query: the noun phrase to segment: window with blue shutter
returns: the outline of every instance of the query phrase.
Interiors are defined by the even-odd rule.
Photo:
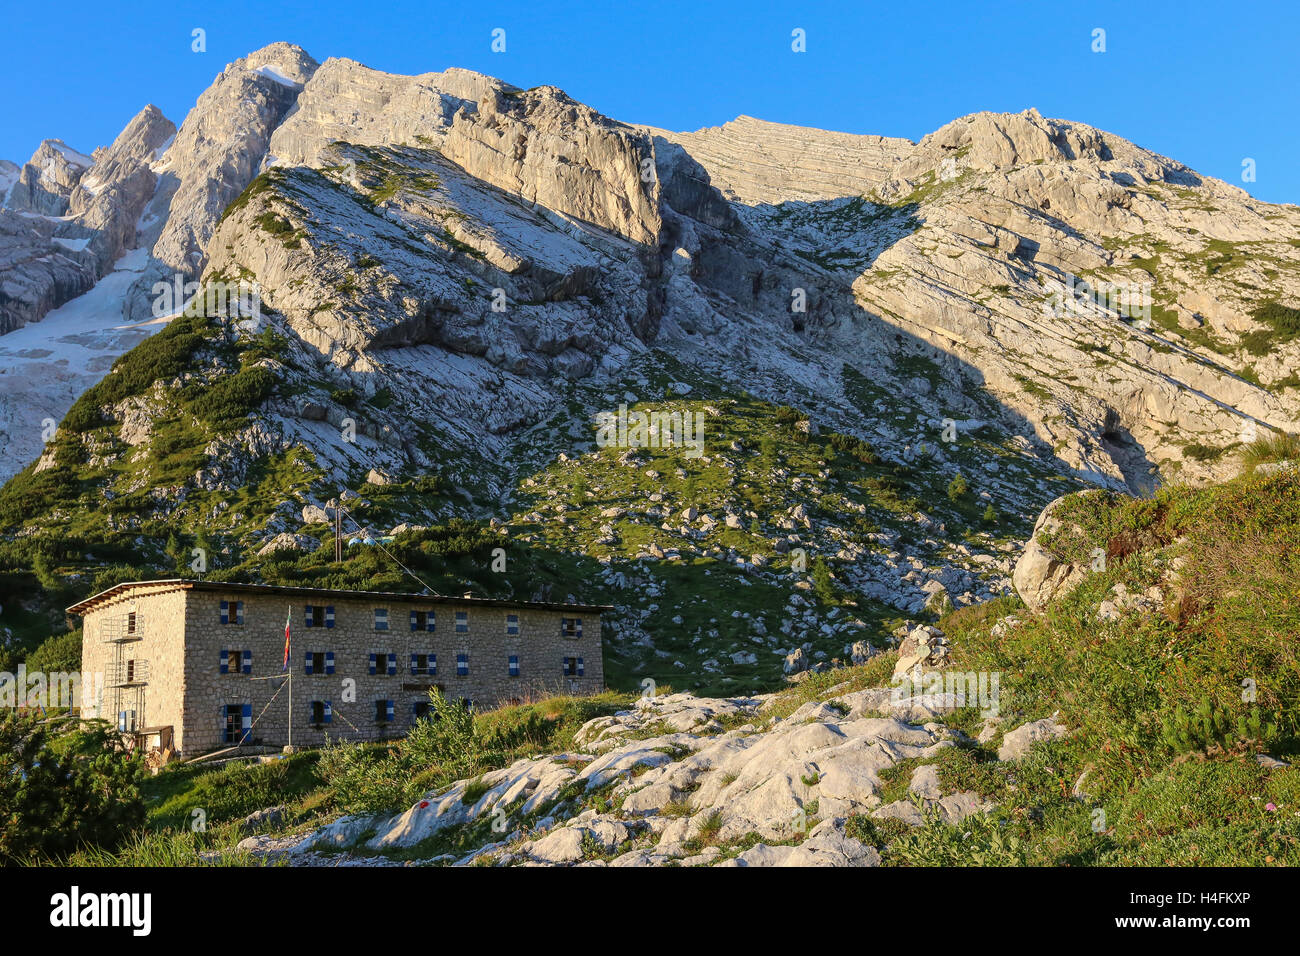
[[[584,661],[582,657],[578,657],[577,660],[577,676],[581,677],[584,676]]]
[[[409,613],[409,622],[411,631],[415,631],[419,629],[419,616],[421,612],[412,609]]]
[[[374,629],[377,631],[386,631],[389,629],[388,620],[388,610],[385,608],[376,608],[374,611]]]
[[[582,623],[581,619],[571,618],[561,618],[561,637],[574,639],[582,637]]]
[[[242,672],[247,675],[250,675],[252,671],[252,650],[244,650],[242,653]]]
[[[457,654],[457,676],[468,676],[469,672],[468,655],[465,651]]]
[[[518,655],[510,655],[508,659],[508,674],[512,677],[517,677],[520,675],[519,660]]]
[[[387,656],[387,676],[396,676],[397,672],[397,657],[396,653],[389,653]]]
[[[219,653],[219,674],[225,674],[229,673],[229,650],[221,650]]]
[[[324,723],[332,723],[332,709],[331,704],[328,700],[323,702],[324,704]]]
[[[305,652],[304,673],[307,675],[313,675],[314,654],[310,651]]]
[[[518,614],[506,614],[506,626],[505,631],[507,635],[517,635],[520,633],[519,618]]]
[[[247,743],[251,741],[252,722],[252,708],[251,704],[241,705],[241,732],[240,743]]]
[[[240,625],[244,625],[244,613],[243,615],[244,602],[238,600],[234,605],[236,614],[235,615],[236,623]]]
[[[432,610],[428,610],[425,614],[425,628],[426,632],[434,632],[436,625],[436,611]]]
[[[377,661],[378,655],[375,653],[370,653],[368,663],[368,675],[375,675],[377,672]]]
[[[428,655],[428,674],[431,676],[437,676],[437,662],[435,653],[430,652]]]
[[[436,613],[432,610],[412,610],[410,613],[410,631],[419,631],[434,632],[436,625]]]
[[[310,605],[306,605],[304,608],[304,626],[310,628],[315,626],[314,613],[314,607]]]
[[[395,717],[395,702],[392,700],[385,701],[386,720],[390,722],[394,721]]]
[[[220,600],[220,623],[224,625],[229,623],[229,602],[225,600]]]
[[[324,662],[325,672],[328,676],[334,674],[335,670],[335,656],[333,651],[327,651],[324,656]]]
[[[455,611],[455,633],[468,633],[468,622],[467,611]]]
[[[416,653],[410,653],[410,674],[414,676],[422,674],[424,672],[424,668],[420,665],[420,656]]]
[[[311,724],[328,724],[332,722],[332,709],[329,700],[315,700],[310,702],[311,720]]]
[[[335,610],[333,606],[325,606],[325,628],[333,628],[335,623]]]

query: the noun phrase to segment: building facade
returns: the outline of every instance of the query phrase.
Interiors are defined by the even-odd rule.
[[[122,584],[67,609],[84,617],[82,673],[105,675],[96,699],[83,702],[82,714],[112,720],[123,733],[188,756],[232,746],[319,746],[329,739],[370,740],[401,736],[426,712],[430,688],[476,708],[489,708],[553,693],[592,694],[604,689],[600,615],[607,607],[381,592],[345,591],[176,579]],[[288,665],[285,669],[285,624],[290,632]]]

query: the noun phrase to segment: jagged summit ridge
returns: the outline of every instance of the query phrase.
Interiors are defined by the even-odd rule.
[[[319,64],[300,48],[279,42],[230,64],[202,95],[161,156],[156,143],[170,123],[146,110],[114,145],[133,144],[119,163],[148,166],[92,235],[94,267],[58,277],[66,256],[11,255],[5,283],[35,291],[0,302],[11,328],[83,290],[129,247],[148,247],[152,255],[121,307],[129,319],[148,318],[152,283],[171,274],[252,275],[302,339],[339,369],[370,372],[382,364],[377,348],[434,347],[522,377],[580,378],[619,367],[642,348],[704,337],[719,355],[750,356],[750,329],[777,329],[805,345],[867,364],[900,333],[937,348],[963,384],[990,388],[1067,467],[1098,481],[1144,487],[1180,471],[1193,477],[1215,472],[1215,459],[1187,459],[1185,445],[1228,447],[1245,427],[1288,428],[1297,419],[1295,394],[1269,384],[1288,380],[1297,345],[1284,337],[1263,353],[1252,352],[1264,331],[1252,313],[1265,300],[1295,301],[1297,216],[1091,126],[1024,113],[971,113],[913,143],[904,139],[811,130],[741,116],[717,128],[678,133],[617,123],[546,85],[525,91],[488,76],[454,68],[412,77],[384,73],[338,57]],[[1156,321],[1134,328],[1129,315],[1049,310],[1050,290],[1075,280],[1153,288]],[[48,144],[42,203],[88,206],[92,193],[74,184],[84,173],[99,193],[101,159],[91,174]],[[221,217],[256,175],[267,171],[289,176],[300,195],[298,216],[268,195],[246,214]],[[383,278],[342,299],[332,290],[362,257],[361,245],[384,234]],[[77,244],[88,236],[32,212],[21,227]],[[271,242],[255,220],[275,215],[302,235],[295,244]],[[1202,281],[1196,266],[1229,245],[1230,274]],[[34,176],[25,169],[11,189],[10,204],[32,205]],[[358,247],[343,255],[327,237],[345,222]],[[489,289],[502,289],[514,306],[503,316],[485,302]],[[806,291],[808,312],[791,312],[791,289]],[[521,422],[541,410],[530,401],[507,418]],[[791,382],[815,373],[783,368]]]

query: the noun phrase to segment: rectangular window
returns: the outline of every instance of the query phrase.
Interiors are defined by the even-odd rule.
[[[410,672],[412,676],[428,675],[436,673],[436,659],[434,655],[430,653],[411,653],[410,658]]]
[[[230,624],[239,625],[244,625],[243,602],[241,601],[220,600],[220,623],[224,625]]]
[[[377,631],[386,631],[389,629],[388,616],[388,608],[374,608],[374,629]]]
[[[315,725],[320,725],[332,723],[332,711],[330,701],[314,700],[310,702],[311,719],[311,723]]]
[[[335,661],[333,651],[321,652],[306,651],[304,671],[307,675],[315,674],[333,674]]]
[[[133,611],[127,613],[127,634],[135,634],[137,631],[137,612]]]
[[[455,611],[455,629],[456,633],[468,633],[468,624],[467,611]]]
[[[510,635],[518,635],[520,632],[519,618],[518,614],[506,614],[505,634]]]
[[[468,652],[457,652],[457,676],[468,676],[469,672],[468,656]]]
[[[376,700],[374,703],[374,720],[378,723],[387,723],[394,721],[394,702],[390,700]]]
[[[582,634],[582,620],[575,618],[561,618],[561,636],[572,639],[581,638]]]
[[[431,706],[428,700],[417,700],[413,702],[412,709],[414,720],[426,719],[429,715]]]
[[[252,650],[246,650],[224,649],[219,652],[219,674],[237,673],[252,674]]]
[[[431,632],[435,631],[436,623],[436,613],[432,610],[412,610],[410,613],[410,630]]]
[[[508,672],[509,676],[514,677],[520,676],[520,672],[519,659],[518,655],[510,655],[508,658]]]
[[[306,605],[304,609],[304,625],[309,628],[317,627],[334,628],[334,606]]]
[[[567,677],[580,677],[584,676],[584,665],[583,658],[579,657],[566,657],[562,659],[562,674]]]

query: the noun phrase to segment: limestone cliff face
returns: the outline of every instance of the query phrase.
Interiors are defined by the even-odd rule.
[[[202,95],[178,131],[158,170],[163,180],[151,210],[166,222],[152,250],[153,257],[167,268],[193,277],[202,271],[209,239],[224,208],[251,182],[267,150],[272,133],[294,103],[301,88],[318,64],[299,47],[277,42],[227,66]]]
[[[325,149],[336,139],[364,145],[429,145],[476,179],[560,214],[648,245],[656,240],[659,226],[654,176],[641,177],[643,166],[653,167],[649,137],[603,116],[551,86],[522,91],[492,78],[459,69],[413,77],[387,75],[346,59],[330,59],[307,83],[293,112],[275,132],[270,145],[271,162],[282,165],[316,165]]]
[[[91,288],[127,250],[137,246],[137,223],[158,182],[151,167],[157,152],[175,132],[175,127],[152,104],[140,112],[109,147],[97,149],[92,157],[83,156],[57,140],[46,140],[22,169],[0,213],[0,334],[43,318],[47,312]]]
[[[300,48],[279,42],[228,65],[177,129],[149,107],[111,145],[88,158],[49,140],[23,168],[5,174],[9,197],[0,215],[0,330],[14,329],[89,288],[127,249],[151,251],[119,311],[135,321],[152,317],[151,285],[170,276],[257,279],[267,308],[340,386],[408,394],[413,418],[428,414],[479,443],[540,416],[556,400],[550,385],[616,372],[652,346],[778,399],[812,390],[841,405],[844,366],[911,394],[936,420],[994,418],[1064,470],[1105,485],[1143,490],[1164,479],[1219,477],[1235,468],[1230,450],[1265,428],[1295,429],[1300,405],[1294,383],[1300,343],[1255,315],[1262,303],[1300,304],[1300,209],[1267,204],[1099,129],[1039,115],[979,113],[957,119],[919,141],[788,127],[743,116],[719,127],[684,133],[623,125],[547,86],[526,90],[459,68],[409,77],[382,73],[345,58],[318,63]],[[398,369],[455,367],[455,387],[416,394],[400,385]],[[926,384],[906,370],[918,354],[938,360],[946,381]],[[908,448],[927,436],[892,435]]]

